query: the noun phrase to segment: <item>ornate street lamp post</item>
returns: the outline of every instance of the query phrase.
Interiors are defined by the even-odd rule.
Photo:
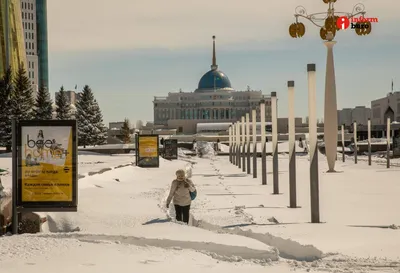
[[[334,9],[334,5],[337,0],[323,0],[324,4],[328,4],[328,11],[310,14],[309,15],[303,6],[296,7],[294,16],[297,21],[289,26],[289,33],[292,38],[300,38],[304,36],[305,32],[305,27],[303,23],[299,22],[299,18],[306,19],[316,26],[320,28],[320,36],[327,48],[327,57],[325,83],[324,123],[324,138],[326,155],[329,169],[329,172],[334,172],[335,163],[337,155],[338,128],[337,111],[337,103],[335,77],[333,54],[333,46],[337,43],[334,40],[336,33],[342,29],[343,24],[349,24],[349,20],[359,15],[363,19],[366,12],[364,5],[360,3],[354,6],[352,13],[344,12],[339,12]],[[358,19],[355,30],[356,34],[360,36],[371,34],[371,22]]]

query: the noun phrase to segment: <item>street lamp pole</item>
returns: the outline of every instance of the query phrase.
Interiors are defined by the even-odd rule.
[[[299,22],[299,18],[306,19],[316,26],[320,28],[320,36],[327,48],[327,57],[325,81],[324,123],[324,133],[325,151],[329,169],[328,172],[335,172],[335,163],[337,155],[338,128],[337,111],[337,102],[333,50],[333,46],[337,43],[334,40],[336,33],[342,29],[341,24],[337,22],[344,17],[351,19],[358,15],[364,18],[365,12],[366,14],[364,5],[360,3],[354,6],[352,12],[339,12],[334,9],[334,5],[337,0],[323,0],[324,4],[328,4],[328,11],[310,14],[309,15],[303,6],[296,7],[294,16],[297,21],[289,26],[289,33],[292,38],[300,38],[304,36],[305,32],[305,27],[303,23]],[[364,20],[360,20],[357,24],[355,31],[357,35],[361,36],[371,34],[371,22]]]

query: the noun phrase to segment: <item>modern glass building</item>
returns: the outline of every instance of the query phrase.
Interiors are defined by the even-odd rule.
[[[39,61],[39,87],[41,86],[46,87],[49,91],[49,82],[48,59],[48,42],[47,19],[47,0],[36,0],[36,4],[37,36],[37,49]]]
[[[0,3],[0,76],[3,75],[7,68],[7,59],[9,60],[9,64],[14,71],[21,65],[27,68],[26,54],[25,50],[24,35],[22,23],[20,0],[1,0]],[[10,58],[7,58],[7,42],[9,47],[8,56]]]

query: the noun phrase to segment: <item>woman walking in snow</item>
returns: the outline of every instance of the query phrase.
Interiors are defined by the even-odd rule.
[[[176,216],[176,220],[182,222],[189,223],[189,217],[191,201],[195,198],[197,192],[195,186],[191,180],[186,178],[184,170],[181,169],[176,171],[176,179],[172,181],[171,187],[169,195],[167,199],[166,206],[168,209],[172,199],[175,208]]]

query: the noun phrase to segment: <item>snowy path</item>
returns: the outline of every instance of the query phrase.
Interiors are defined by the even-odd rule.
[[[99,251],[115,256],[115,260],[126,259],[123,268],[142,268],[148,273],[163,270],[186,273],[189,267],[195,272],[206,269],[212,272],[219,270],[238,272],[233,267],[259,272],[289,272],[290,267],[285,264],[276,263],[278,256],[274,248],[253,239],[229,234],[220,234],[206,230],[170,222],[160,204],[164,205],[164,194],[174,176],[175,170],[186,165],[185,161],[162,161],[162,167],[158,169],[143,169],[131,166],[116,169],[99,175],[86,177],[80,180],[82,187],[80,191],[79,209],[78,213],[47,213],[48,221],[43,234],[5,237],[1,238],[0,261],[2,268],[7,268],[7,273],[21,272],[28,269],[32,272],[49,272],[58,265],[65,265],[65,272],[107,272],[110,266],[105,263],[114,260]],[[185,259],[182,266],[177,266],[178,260],[170,259],[171,252]],[[129,259],[122,253],[131,253],[139,258]],[[46,257],[52,261],[45,263]],[[149,254],[158,253],[158,257]],[[83,256],[78,258],[76,252]]]
[[[272,195],[272,185],[260,186],[260,179],[253,179],[251,175],[244,174],[239,168],[228,163],[226,159],[219,157],[210,162],[198,160],[193,170],[193,179],[202,191],[193,211],[194,216],[204,228],[214,229],[258,239],[278,248],[282,257],[296,256],[297,260],[308,259],[320,249],[327,253],[338,253],[353,257],[344,258],[349,264],[353,263],[354,270],[364,268],[364,264],[374,265],[381,270],[383,266],[400,268],[400,264],[389,262],[383,259],[399,260],[400,234],[398,230],[379,228],[379,226],[386,227],[394,222],[400,222],[393,204],[397,202],[400,189],[396,181],[382,181],[376,178],[384,175],[388,179],[400,169],[392,170],[392,175],[380,166],[373,168],[360,164],[358,166],[338,164],[343,173],[329,174],[321,173],[321,217],[327,224],[315,225],[309,224],[308,183],[308,159],[298,158],[298,204],[304,208],[288,209],[288,176],[287,161],[284,157],[280,161],[281,170],[280,177],[281,195]],[[327,258],[318,267],[329,268],[331,261]],[[271,223],[271,216],[279,220],[279,224]],[[273,179],[269,171],[268,184]],[[377,261],[369,258],[378,256]],[[304,247],[310,243],[316,246]],[[324,158],[320,158],[322,166]],[[339,257],[335,254],[331,259]],[[336,191],[340,194],[331,194]],[[268,159],[269,168],[271,163]],[[382,182],[386,185],[381,187]]]

